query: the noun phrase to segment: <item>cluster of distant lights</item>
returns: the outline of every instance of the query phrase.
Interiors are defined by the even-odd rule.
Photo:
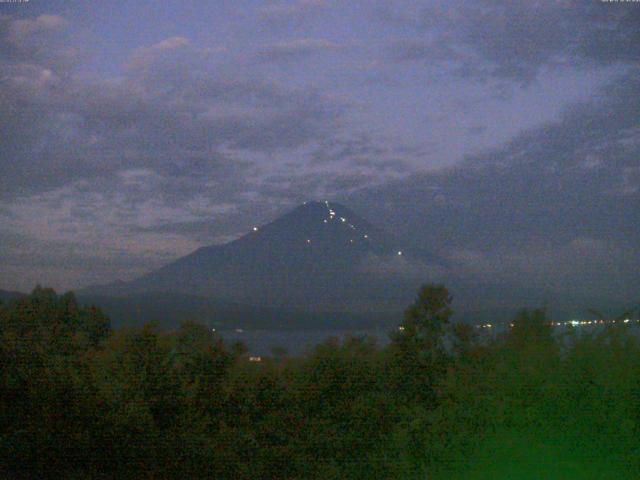
[[[633,320],[628,318],[621,320],[606,320],[602,319],[596,320],[573,320],[561,322],[550,322],[549,325],[553,327],[557,327],[568,326],[575,327],[591,325],[607,325],[619,323],[625,324],[634,323],[640,323],[640,319]],[[330,207],[329,202],[325,200],[324,203],[326,206],[329,214],[329,218],[323,219],[323,223],[326,224],[336,219],[336,212]],[[481,329],[491,329],[495,327],[497,328],[499,325],[488,323],[483,324],[476,324],[474,328]],[[347,223],[352,230],[358,230],[353,224],[349,223],[345,217],[339,217],[339,220],[343,223]],[[404,253],[399,249],[396,254],[401,257]],[[405,331],[405,326],[399,326],[398,331]],[[259,227],[255,226],[251,229],[255,232],[259,231]],[[311,244],[313,240],[309,239],[305,239],[307,244]],[[367,240],[369,239],[368,234],[363,234],[363,238]],[[512,328],[516,325],[510,322],[509,327]],[[350,239],[350,243],[354,244],[354,239]],[[238,328],[237,332],[242,332]],[[308,204],[304,201],[304,205]],[[261,361],[259,360],[251,360],[254,361]]]
[[[561,322],[549,322],[549,325],[553,327],[566,327],[564,326],[576,327],[594,325],[606,325],[619,324],[640,323],[640,319],[628,319],[616,320],[607,320],[603,319],[595,320],[572,320]],[[489,329],[499,327],[499,325],[488,323],[484,324],[476,324],[475,327],[479,329]],[[512,328],[516,325],[510,322],[509,327]]]
[[[329,218],[323,219],[323,223],[327,224],[332,221],[336,218],[336,214],[334,210],[330,207],[329,202],[325,200],[324,203],[327,208],[329,214]],[[356,226],[351,223],[344,217],[339,217],[340,223],[345,223],[353,230],[357,230]],[[363,234],[363,239],[368,240],[371,238],[367,234]],[[257,233],[260,229],[255,225],[252,230]],[[397,252],[397,256],[402,256],[403,252],[399,249]],[[312,239],[306,239],[306,244],[312,244]],[[350,239],[350,244],[355,243],[354,239]],[[304,202],[305,206],[308,202]]]
[[[565,326],[576,327],[592,325],[601,325],[624,324],[640,323],[640,319],[628,319],[616,320],[606,320],[602,319],[596,320],[573,320],[561,322],[549,322],[549,325],[553,327],[561,327]],[[483,324],[477,324],[473,326],[478,329],[487,329],[498,328],[502,325],[487,323]],[[401,325],[398,327],[398,331],[404,331],[405,327]],[[516,325],[510,322],[509,327],[512,328]]]
[[[549,325],[553,327],[570,326],[574,327],[578,326],[593,325],[604,325],[619,324],[640,323],[640,319],[627,319],[620,320],[602,320],[604,319],[596,320],[574,320],[562,322],[550,322]],[[487,323],[485,324],[476,324],[475,327],[478,328],[489,329],[500,326],[495,324]],[[234,330],[237,333],[243,333],[242,329],[238,328]],[[404,331],[405,327],[401,325],[398,328],[399,331]],[[510,322],[509,327],[512,328],[516,325]],[[216,328],[212,328],[212,332],[216,332]]]

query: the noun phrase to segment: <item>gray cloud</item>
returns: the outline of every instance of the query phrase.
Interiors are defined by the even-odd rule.
[[[472,126],[474,127],[469,127],[466,132],[472,135],[481,135],[486,132],[487,128],[486,126]]]
[[[454,65],[458,75],[478,79],[503,78],[526,84],[532,81],[545,69],[572,66],[633,64],[640,54],[638,35],[640,28],[640,10],[622,2],[611,3],[596,1],[527,2],[458,0],[453,2],[434,2],[422,7],[410,7],[402,2],[393,6],[385,5],[378,13],[385,23],[401,26],[411,32],[406,38],[394,41],[388,48],[389,58],[396,61],[420,61],[430,65],[446,63]]]
[[[252,35],[244,38],[230,28],[219,38],[186,32],[133,50],[116,74],[93,76],[77,67],[81,57],[69,38],[74,23],[54,14],[24,19],[0,15],[0,220],[2,224],[1,281],[59,281],[66,285],[127,277],[206,244],[228,240],[310,198],[342,200],[381,226],[451,260],[457,277],[525,289],[528,277],[539,293],[546,278],[556,287],[576,279],[577,290],[593,293],[599,283],[584,279],[600,276],[612,285],[638,283],[633,254],[640,241],[639,88],[637,71],[639,11],[634,5],[575,2],[382,2],[383,23],[371,24],[371,1],[335,10],[329,2],[306,0],[268,5],[242,18]],[[589,99],[563,109],[551,122],[556,106],[537,107],[539,98],[566,101],[570,88],[554,81],[568,71],[573,78],[594,85],[608,74],[623,74]],[[460,159],[448,152],[468,143],[476,148],[469,158],[445,169],[428,170]],[[523,105],[509,105],[513,92],[522,93]],[[510,135],[516,135],[499,149],[494,146]],[[540,96],[527,96],[537,85]],[[492,144],[487,140],[505,129]]]
[[[267,62],[284,62],[302,59],[325,52],[338,52],[344,50],[344,46],[340,44],[323,39],[303,38],[273,44],[266,47],[259,51],[257,57],[260,61]]]
[[[0,205],[6,234],[21,235],[22,240],[3,252],[0,262],[14,273],[28,271],[38,262],[46,263],[54,278],[63,270],[76,279],[87,278],[83,273],[69,274],[74,269],[84,268],[130,278],[124,267],[142,263],[151,268],[160,261],[188,252],[201,244],[229,240],[248,228],[247,222],[265,221],[291,204],[292,198],[306,200],[322,176],[326,180],[315,190],[333,194],[344,186],[363,187],[368,178],[363,172],[329,176],[325,169],[311,176],[303,167],[315,162],[308,152],[328,143],[338,133],[344,105],[314,89],[293,87],[264,80],[250,69],[218,68],[220,50],[194,46],[186,37],[172,37],[151,46],[136,49],[131,53],[120,78],[102,79],[78,75],[69,63],[59,62],[43,36],[63,35],[67,22],[60,17],[46,16],[26,21],[2,16],[0,40],[4,54],[0,59]],[[301,172],[285,185],[281,179],[293,169]],[[321,48],[326,45],[303,43],[296,47]],[[51,256],[49,260],[32,252],[41,250]],[[115,261],[107,268],[108,257]]]
[[[261,20],[275,26],[298,24],[323,10],[328,6],[328,2],[324,0],[299,0],[292,2],[283,2],[273,3],[267,6],[262,7],[257,10],[258,15]]]
[[[37,62],[42,65],[51,68],[55,68],[60,71],[68,69],[78,61],[78,51],[66,43],[66,30],[69,23],[63,18],[56,15],[43,15],[33,18],[16,19],[10,16],[0,14],[0,59],[6,68],[28,62]]]
[[[454,266],[453,274],[470,282],[498,283],[503,291],[535,292],[541,298],[552,291],[579,296],[582,302],[590,298],[631,299],[639,282],[640,262],[634,252],[640,242],[640,192],[638,181],[640,166],[640,125],[637,113],[640,109],[640,82],[637,70],[632,70],[604,87],[594,99],[568,107],[556,121],[523,133],[499,149],[493,149],[446,170],[419,175],[371,190],[358,192],[346,200],[371,217],[375,215],[392,231],[448,258]]]
[[[185,38],[175,37],[135,52],[127,66],[125,77],[120,80],[88,81],[76,76],[62,78],[57,72],[39,63],[38,57],[4,69],[1,78],[0,109],[3,113],[0,128],[4,141],[0,147],[0,189],[5,199],[59,187],[75,181],[100,179],[112,184],[124,170],[146,168],[168,181],[157,180],[161,191],[166,192],[168,182],[179,191],[179,182],[205,182],[216,178],[233,176],[237,171],[250,172],[247,161],[239,161],[235,151],[269,154],[285,149],[294,149],[332,134],[340,115],[340,107],[312,90],[295,89],[260,81],[216,73],[203,67],[203,61],[211,52],[193,47]]]

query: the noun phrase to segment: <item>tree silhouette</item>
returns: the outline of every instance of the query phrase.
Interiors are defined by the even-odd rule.
[[[452,298],[447,289],[442,285],[427,284],[420,288],[416,299],[412,305],[405,311],[403,323],[399,330],[391,335],[396,361],[399,368],[398,388],[402,389],[411,397],[431,402],[435,400],[434,389],[436,378],[441,375],[446,364],[446,355],[443,343],[444,330],[452,315],[451,304]]]

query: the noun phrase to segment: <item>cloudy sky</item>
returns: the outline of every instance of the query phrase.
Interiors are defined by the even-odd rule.
[[[129,279],[204,245],[225,242],[311,198],[343,201],[374,223],[391,230],[408,243],[424,245],[448,261],[454,273],[484,285],[505,286],[544,299],[550,294],[586,299],[600,294],[628,301],[639,291],[640,275],[640,3],[592,0],[498,1],[381,1],[299,0],[287,2],[228,1],[96,2],[31,0],[23,3],[0,3],[0,288],[28,290],[39,282],[62,290],[117,279]]]

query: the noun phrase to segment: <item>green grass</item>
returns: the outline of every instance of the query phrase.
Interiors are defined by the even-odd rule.
[[[637,479],[637,464],[634,468],[621,452],[616,452],[613,446],[600,444],[596,439],[592,444],[585,438],[560,432],[552,437],[546,434],[520,434],[512,432],[504,432],[485,439],[472,455],[457,464],[440,470],[434,479],[494,480],[502,479],[509,480],[604,480],[609,479],[626,480]]]

